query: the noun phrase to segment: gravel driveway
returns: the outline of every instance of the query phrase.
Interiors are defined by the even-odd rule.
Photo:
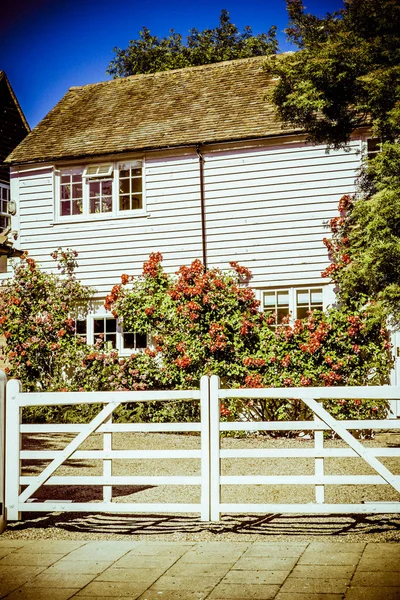
[[[314,516],[273,514],[267,515],[224,515],[220,523],[201,523],[196,515],[103,514],[95,513],[23,513],[23,522],[9,523],[4,538],[43,539],[122,539],[128,537],[135,539],[164,539],[181,541],[234,540],[293,541],[313,538],[349,541],[400,541],[400,515],[330,515]],[[314,501],[314,487],[305,485],[291,486],[222,486],[222,502],[280,503],[306,503]],[[261,459],[223,459],[222,464],[222,475],[314,475],[314,460],[301,458]],[[200,502],[199,486],[114,486],[113,497],[115,502]],[[144,460],[116,460],[113,464],[113,475],[200,475],[199,459],[148,459]],[[195,435],[142,433],[128,434],[115,433],[113,437],[113,449],[200,449],[200,437]],[[326,503],[355,503],[369,501],[399,501],[398,493],[388,485],[348,486],[326,486]],[[312,440],[260,437],[222,438],[222,448],[313,448]],[[101,486],[61,487],[45,486],[35,494],[35,498],[58,500],[70,499],[83,502],[100,502],[102,497]],[[334,475],[373,474],[369,466],[360,458],[325,458],[325,473]],[[74,437],[69,435],[24,435],[23,449],[61,449]],[[102,475],[102,461],[77,460],[68,462],[57,471],[56,475]],[[375,440],[362,442],[367,446],[386,447],[399,447],[399,436],[392,434],[380,434]],[[23,475],[39,473],[48,462],[44,461],[23,461]],[[101,435],[93,435],[81,449],[101,449],[103,440]],[[400,458],[382,458],[382,462],[394,473],[400,474]],[[325,441],[326,447],[345,447],[341,441]]]

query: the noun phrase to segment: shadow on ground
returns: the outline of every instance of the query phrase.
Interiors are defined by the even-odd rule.
[[[238,542],[245,537],[269,540],[287,538],[338,537],[376,541],[400,541],[400,515],[323,515],[313,516],[276,514],[259,516],[249,515],[224,515],[219,523],[202,523],[197,516],[163,515],[156,514],[130,515],[94,513],[26,513],[23,521],[8,524],[8,532],[18,532],[23,536],[35,530],[37,535],[40,529],[49,533],[49,529],[59,534],[63,532],[72,534],[100,534],[114,537],[133,536],[152,538],[167,538],[194,540],[220,538],[228,534],[230,539],[236,538]]]

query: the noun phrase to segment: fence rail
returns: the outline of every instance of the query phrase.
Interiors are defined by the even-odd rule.
[[[23,511],[35,512],[46,511],[136,513],[199,513],[202,521],[220,521],[220,513],[304,513],[308,514],[337,513],[400,513],[400,501],[351,504],[332,504],[325,501],[326,486],[388,485],[400,494],[400,477],[390,471],[380,459],[400,457],[400,448],[367,447],[352,434],[351,430],[374,429],[400,429],[400,419],[337,420],[324,409],[323,401],[329,399],[385,399],[395,403],[400,397],[400,387],[372,387],[221,389],[218,377],[201,378],[200,390],[127,392],[22,393],[20,383],[15,380],[8,382],[6,408],[6,469],[5,502],[8,520],[16,520]],[[313,414],[313,420],[305,421],[221,422],[220,402],[230,399],[277,399],[302,400]],[[124,402],[175,402],[200,401],[200,421],[195,423],[113,423],[112,412]],[[221,449],[221,434],[230,431],[313,431],[313,448],[261,448]],[[268,486],[313,486],[315,501],[308,503],[263,503],[221,502],[221,486],[250,486],[264,486],[268,495]],[[113,446],[113,434],[137,432],[200,432],[200,450],[116,450]],[[113,487],[123,485],[176,486],[185,485],[201,487],[201,498],[199,503],[118,503],[113,496]],[[103,406],[89,424],[21,424],[22,407],[81,404],[99,404]],[[283,462],[282,474],[222,475],[224,460],[243,459],[259,459],[312,458],[314,463],[313,473],[306,475],[285,475]],[[113,474],[113,460],[146,460],[171,459],[192,459],[200,463],[200,475],[142,475],[120,476]],[[42,486],[102,486],[103,498],[101,502],[39,501],[34,495]],[[21,450],[21,439],[24,434],[76,434],[63,450]],[[373,470],[373,474],[345,475],[326,474],[325,459],[359,457]],[[100,460],[102,474],[71,476],[58,475],[56,471],[66,460]],[[49,462],[38,475],[21,475],[21,463],[26,460]],[[80,449],[81,445],[93,433],[102,435],[103,447],[95,450]],[[346,443],[346,447],[332,448],[325,445],[324,432],[331,430]]]

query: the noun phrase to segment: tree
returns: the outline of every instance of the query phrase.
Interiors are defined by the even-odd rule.
[[[314,143],[326,142],[335,147],[341,146],[349,141],[352,132],[360,126],[371,125],[375,134],[385,141],[395,141],[400,133],[400,6],[398,0],[344,0],[344,10],[319,18],[305,13],[302,0],[286,0],[289,16],[289,26],[286,31],[289,38],[301,51],[269,58],[266,69],[280,80],[271,95],[279,116],[284,122],[306,130],[310,141]]]
[[[131,40],[127,49],[113,48],[116,56],[111,62],[107,70],[108,74],[115,78],[144,73],[151,73],[236,59],[256,56],[269,55],[276,52],[278,44],[276,38],[276,26],[271,27],[268,32],[254,35],[251,27],[247,25],[241,33],[231,21],[228,11],[222,9],[219,20],[219,25],[213,29],[206,29],[202,31],[191,29],[184,44],[183,36],[171,29],[168,36],[161,38],[152,35],[149,29],[145,26],[139,33],[139,39]]]
[[[14,277],[3,281],[0,290],[0,333],[5,336],[5,343],[2,348],[3,357],[7,362],[6,372],[10,376],[21,380],[25,391],[55,391],[67,386],[75,368],[80,362],[87,351],[83,340],[75,336],[75,319],[79,317],[84,318],[89,309],[92,291],[76,280],[74,273],[77,264],[75,251],[59,249],[52,254],[53,258],[58,261],[60,275],[42,271],[33,259],[26,256],[14,270]]]
[[[277,58],[270,58],[266,69],[280,79],[271,95],[279,116],[287,123],[306,130],[310,143],[325,143],[333,147],[346,146],[354,130],[367,124],[382,143],[381,152],[372,160],[365,161],[354,197],[343,197],[339,204],[340,216],[331,221],[332,239],[325,240],[332,262],[323,274],[336,281],[339,302],[351,309],[362,306],[370,299],[374,301],[376,315],[398,328],[400,324],[400,173],[400,7],[398,0],[345,0],[344,9],[335,14],[320,18],[305,13],[301,0],[287,0],[290,22],[287,31],[290,40],[298,46],[300,51]]]

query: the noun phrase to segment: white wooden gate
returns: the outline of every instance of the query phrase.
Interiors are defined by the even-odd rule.
[[[201,378],[200,390],[178,391],[21,393],[20,383],[14,380],[7,384],[6,421],[6,469],[5,502],[8,520],[17,520],[21,511],[57,511],[80,512],[88,511],[120,513],[168,513],[198,512],[202,521],[218,521],[221,513],[400,513],[400,501],[351,504],[325,503],[325,485],[389,485],[400,494],[400,476],[394,474],[378,459],[386,457],[400,457],[400,448],[365,447],[349,430],[375,429],[400,429],[400,420],[388,419],[348,420],[340,421],[334,418],[322,406],[324,399],[385,399],[391,401],[400,399],[400,386],[367,387],[220,389],[218,377]],[[235,399],[272,399],[283,398],[303,401],[315,415],[313,421],[220,422],[220,400]],[[112,413],[122,402],[183,401],[200,399],[201,417],[199,423],[112,423]],[[221,502],[221,486],[228,485],[279,485],[306,485],[315,487],[315,501],[307,504],[261,504]],[[221,431],[270,431],[314,431],[314,448],[268,449],[245,449],[235,450],[221,449]],[[251,475],[226,476],[221,474],[221,462],[227,458],[245,458],[260,459],[269,457],[279,458],[296,457],[312,457],[315,462],[314,474],[293,476]],[[202,487],[200,504],[169,503],[157,504],[122,503],[113,502],[112,489],[116,485],[196,485]],[[201,436],[201,450],[114,450],[112,444],[113,432],[199,432]],[[113,476],[112,471],[112,460],[135,458],[197,458],[201,464],[201,476]],[[21,424],[21,409],[27,406],[74,405],[100,403],[104,406],[90,424],[55,425]],[[103,501],[94,503],[39,501],[32,497],[41,485],[99,485],[103,487]],[[21,434],[56,433],[76,433],[75,438],[62,451],[46,450],[21,450]],[[361,457],[374,471],[375,475],[325,475],[324,459],[331,457]],[[103,462],[102,476],[58,476],[54,474],[57,468],[70,458],[75,459],[95,459]],[[21,460],[52,460],[38,476],[21,476]],[[79,446],[94,432],[103,434],[103,450],[78,450]],[[323,434],[328,430],[334,431],[348,446],[334,449],[325,447]]]
[[[400,398],[400,387],[385,386],[377,387],[279,388],[241,389],[229,390],[220,388],[218,377],[212,376],[210,383],[210,405],[211,511],[211,520],[218,521],[221,513],[303,513],[307,514],[324,513],[400,513],[400,502],[377,502],[362,504],[325,504],[325,485],[342,485],[389,484],[400,494],[400,477],[390,472],[377,457],[400,457],[400,448],[366,448],[348,430],[377,429],[400,429],[400,421],[391,419],[361,420],[337,420],[324,409],[321,402],[325,399],[384,399],[391,400]],[[301,400],[314,412],[314,421],[220,422],[220,400],[235,399],[286,399]],[[221,503],[221,485],[261,485],[315,485],[315,503],[303,504],[245,504]],[[221,476],[221,461],[225,458],[246,458],[258,458],[313,457],[315,461],[315,474],[310,476],[267,476]],[[226,431],[314,431],[314,449],[260,449],[220,450],[220,433]],[[335,457],[360,457],[375,471],[377,475],[341,476],[324,475],[324,458]],[[324,448],[323,432],[327,430],[334,431],[348,446],[348,448]]]
[[[6,486],[5,501],[8,520],[18,520],[20,511],[61,511],[76,512],[95,511],[99,512],[140,513],[199,512],[202,520],[209,520],[209,385],[207,376],[201,379],[200,390],[176,391],[90,392],[22,393],[19,381],[11,380],[7,386],[6,419]],[[200,400],[201,421],[196,423],[111,423],[112,412],[122,403]],[[112,485],[196,485],[201,487],[201,504],[167,503],[160,504],[118,503],[112,502]],[[121,450],[112,449],[112,434],[118,432],[192,432],[199,432],[201,437],[201,450]],[[147,459],[153,458],[192,458],[201,461],[201,476],[113,476],[112,471],[112,461],[118,459]],[[104,404],[103,408],[89,424],[39,424],[21,424],[21,411],[23,407],[37,406],[92,404]],[[43,485],[98,485],[103,486],[103,501],[99,503],[40,502],[33,499],[33,494]],[[21,450],[21,433],[64,433],[77,433],[76,437],[61,451],[35,451]],[[97,459],[103,462],[103,474],[99,476],[55,476],[54,472],[68,459]],[[50,464],[37,476],[21,476],[21,463],[23,459],[51,460]],[[78,451],[79,446],[94,432],[103,433],[103,449]],[[27,486],[21,493],[20,486]]]

